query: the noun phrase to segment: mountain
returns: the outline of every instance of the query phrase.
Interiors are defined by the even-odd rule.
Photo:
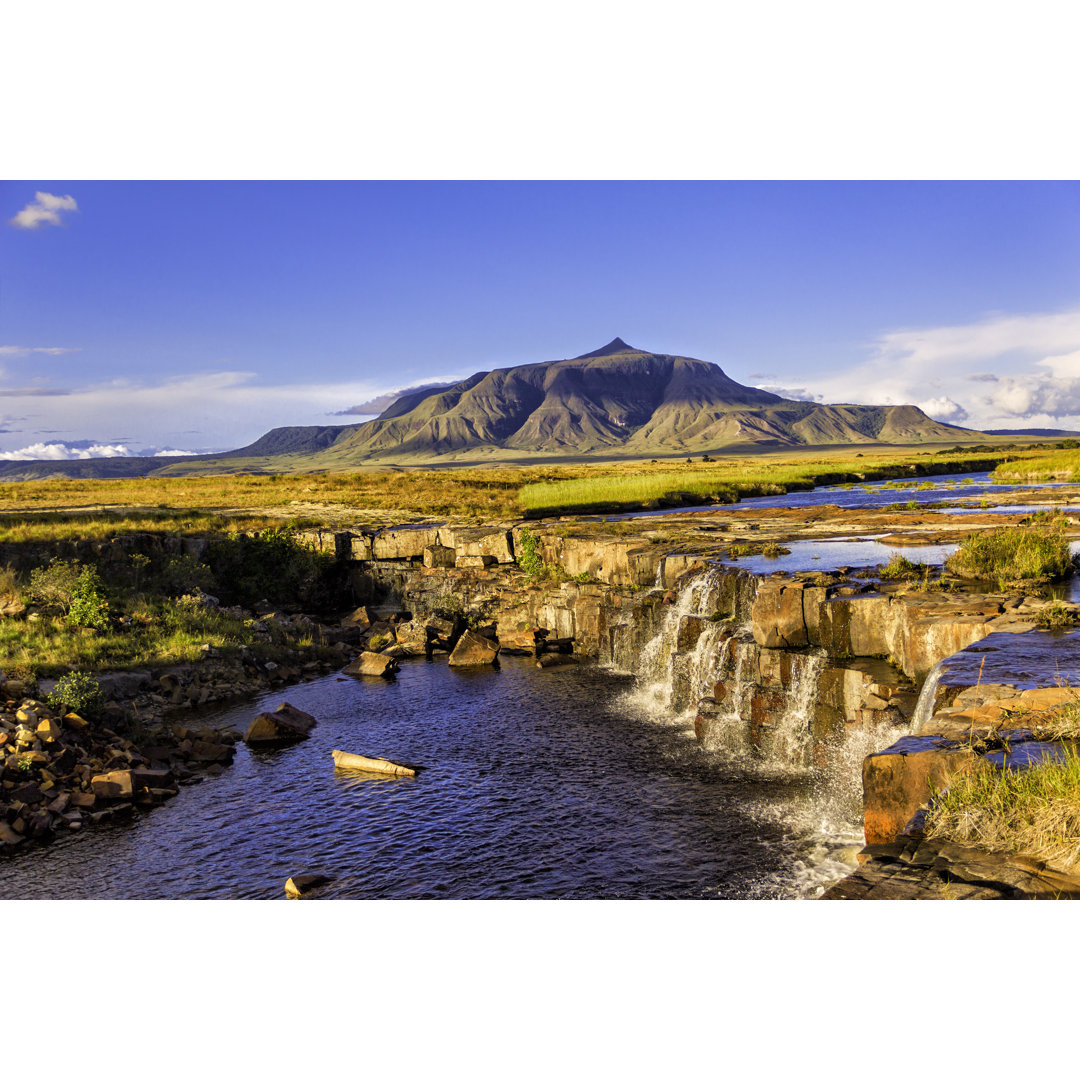
[[[624,456],[713,451],[738,443],[765,447],[882,442],[907,443],[952,441],[974,433],[932,420],[915,406],[823,405],[790,399],[733,381],[717,365],[690,358],[644,351],[616,338],[606,346],[571,359],[480,372],[448,388],[432,390],[401,399],[374,420],[343,430],[326,453],[328,457],[361,461],[439,457],[472,458],[498,450],[502,456],[554,456],[609,452]]]
[[[355,425],[275,428],[250,445],[224,454],[167,459],[96,459],[86,462],[0,462],[0,478],[17,479],[53,475],[134,475],[347,468],[368,464],[434,464],[600,456],[634,458],[722,451],[728,448],[782,449],[816,445],[954,443],[983,434],[933,420],[915,406],[828,405],[788,399],[732,380],[715,364],[691,358],[636,349],[618,337],[601,348],[569,359],[481,371],[455,384],[418,387],[395,398],[376,419]]]

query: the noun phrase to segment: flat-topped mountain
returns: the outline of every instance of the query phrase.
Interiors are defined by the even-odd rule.
[[[200,472],[275,469],[275,460],[288,469],[343,469],[364,464],[422,464],[589,456],[646,457],[719,451],[729,447],[793,448],[813,445],[951,443],[982,434],[936,421],[914,406],[826,405],[790,399],[733,381],[715,363],[638,349],[617,338],[603,347],[573,358],[479,372],[455,384],[431,386],[402,394],[372,421],[347,426],[275,428],[249,446],[223,454],[169,459],[115,458],[73,462],[0,462],[0,476],[23,479],[44,475],[119,476]]]
[[[459,455],[485,449],[541,455],[575,455],[599,451],[648,454],[717,450],[737,442],[779,447],[816,444],[942,442],[972,433],[931,419],[915,406],[823,405],[790,399],[733,381],[717,365],[691,358],[643,351],[617,338],[602,348],[571,359],[480,372],[454,385],[403,397],[372,421],[344,430],[327,451],[335,456],[355,455],[357,460]]]

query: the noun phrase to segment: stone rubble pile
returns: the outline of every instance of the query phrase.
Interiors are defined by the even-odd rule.
[[[0,853],[7,854],[29,843],[48,843],[58,835],[132,813],[137,808],[151,808],[176,795],[179,785],[195,782],[204,775],[219,775],[232,761],[239,733],[206,727],[195,730],[173,723],[135,743],[102,724],[92,724],[75,713],[63,714],[32,698],[6,699],[0,706]]]

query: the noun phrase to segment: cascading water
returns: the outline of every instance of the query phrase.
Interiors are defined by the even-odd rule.
[[[944,669],[944,660],[939,660],[928,674],[923,684],[911,722],[911,732],[919,735],[931,719],[935,711],[937,693]]]
[[[731,626],[712,620],[723,569],[716,566],[691,581],[667,610],[659,630],[642,649],[635,674],[638,684],[634,699],[658,719],[685,720],[687,709],[701,697],[722,660],[721,644],[725,636],[731,636]],[[689,645],[692,639],[692,648],[680,649],[680,645]]]
[[[812,896],[854,868],[856,851],[862,846],[862,763],[866,755],[885,748],[911,729],[888,723],[875,727],[846,726],[839,743],[815,744],[811,724],[827,657],[818,651],[785,652],[785,664],[790,664],[783,688],[764,706],[754,698],[759,653],[749,625],[733,626],[731,621],[710,621],[726,570],[717,567],[687,583],[670,606],[657,633],[641,651],[633,700],[657,722],[689,725],[700,697],[713,709],[702,753],[715,762],[722,775],[766,783],[767,797],[748,800],[745,814],[759,822],[781,827],[791,840],[791,878],[761,881],[761,895],[791,895],[793,878],[797,895]],[[710,702],[714,685],[721,676],[726,689],[721,700]]]

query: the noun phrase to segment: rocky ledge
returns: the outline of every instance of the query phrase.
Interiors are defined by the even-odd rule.
[[[967,899],[1080,899],[1080,878],[1062,873],[1049,867],[1043,862],[1020,854],[996,854],[938,839],[902,838],[892,843],[867,846],[860,855],[868,861],[853,874],[828,889],[821,898],[826,900]]]

